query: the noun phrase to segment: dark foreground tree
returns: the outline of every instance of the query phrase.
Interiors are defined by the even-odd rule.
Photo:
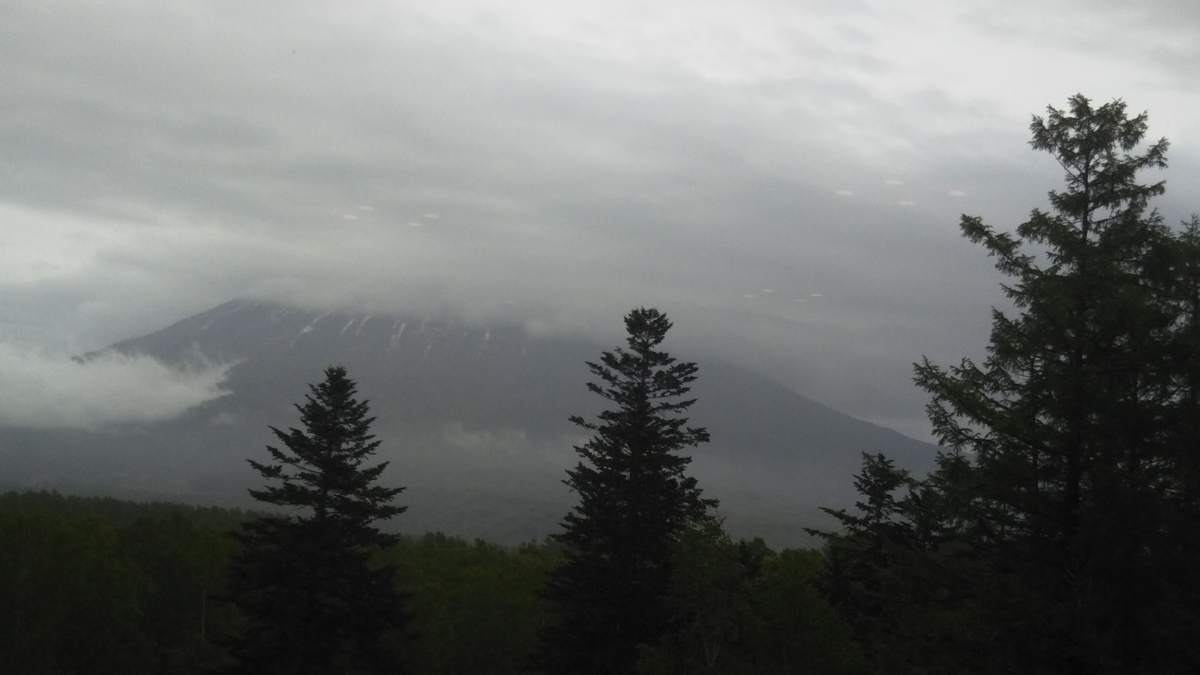
[[[899,599],[892,568],[901,562],[896,554],[912,544],[914,532],[904,513],[904,503],[897,499],[897,493],[912,484],[908,472],[898,468],[882,454],[870,455],[863,452],[863,467],[854,484],[861,498],[856,504],[857,515],[842,509],[820,509],[836,519],[842,528],[836,533],[807,528],[808,533],[826,540],[824,569],[818,583],[823,595],[843,612],[853,628],[865,655],[881,665],[887,663],[886,646],[878,644],[881,637],[896,635],[901,623],[896,606]]]
[[[1200,585],[1195,563],[1200,553],[1200,366],[1200,224],[1172,231],[1148,204],[1165,186],[1138,182],[1143,170],[1165,167],[1165,139],[1138,150],[1146,131],[1146,115],[1129,118],[1119,100],[1096,108],[1082,95],[1032,121],[1033,147],[1050,152],[1066,172],[1066,190],[1050,193],[1051,212],[1036,211],[1010,235],[965,215],[961,227],[968,238],[985,246],[1011,281],[1003,287],[1016,311],[995,311],[987,361],[943,369],[927,361],[916,367],[916,382],[933,395],[928,413],[943,446],[937,471],[919,482],[907,479],[880,458],[868,458],[859,484],[861,517],[835,512],[845,530],[829,538],[824,592],[847,614],[876,673],[1200,673]]]
[[[396,539],[380,532],[374,525],[406,510],[390,502],[404,488],[387,488],[374,484],[388,463],[364,467],[379,445],[370,431],[367,402],[355,400],[356,386],[342,367],[330,367],[321,383],[312,387],[304,405],[297,405],[304,430],[270,428],[285,449],[267,448],[275,463],[249,462],[270,483],[262,491],[250,491],[257,501],[302,511],[299,515],[266,516],[248,524],[240,537],[244,548],[232,572],[231,589],[235,602],[251,621],[248,630],[231,649],[243,672],[261,675],[392,672],[395,662],[387,637],[403,622],[402,599],[397,592],[392,568],[372,566],[371,555]]]
[[[1003,650],[990,661],[1011,673],[1181,672],[1198,668],[1194,643],[1197,617],[1195,555],[1197,520],[1194,499],[1184,481],[1196,475],[1196,363],[1195,317],[1188,315],[1187,276],[1195,274],[1195,237],[1172,232],[1148,206],[1149,199],[1164,192],[1164,183],[1138,183],[1143,170],[1165,167],[1165,139],[1136,151],[1147,130],[1145,114],[1130,118],[1120,100],[1095,108],[1084,96],[1074,96],[1067,111],[1050,108],[1048,116],[1032,121],[1033,148],[1050,152],[1066,172],[1066,190],[1050,193],[1051,213],[1038,210],[1012,234],[995,231],[976,218],[963,216],[963,234],[986,248],[1012,282],[1003,288],[1017,309],[1013,316],[995,310],[988,357],[981,366],[968,360],[946,371],[926,361],[917,367],[917,383],[933,395],[929,411],[936,435],[950,449],[937,476],[915,493],[914,511],[987,565],[986,587],[1010,589],[989,599],[981,584],[972,603],[990,602],[986,617]]]
[[[582,673],[617,675],[634,672],[640,644],[656,644],[666,629],[671,615],[667,602],[671,581],[672,540],[687,524],[707,518],[707,509],[716,505],[716,500],[703,499],[695,479],[683,474],[691,459],[679,451],[709,440],[705,429],[688,427],[686,418],[681,416],[695,401],[682,399],[698,371],[694,363],[680,363],[658,348],[672,324],[656,309],[637,309],[625,316],[628,348],[603,353],[599,363],[587,363],[599,383],[588,383],[588,389],[614,404],[614,408],[601,413],[596,424],[574,416],[572,422],[595,433],[585,445],[576,448],[583,459],[564,482],[579,494],[579,504],[564,518],[564,532],[554,537],[566,547],[565,562],[550,576],[544,596],[558,608],[559,621],[543,633],[540,670],[555,675]]]

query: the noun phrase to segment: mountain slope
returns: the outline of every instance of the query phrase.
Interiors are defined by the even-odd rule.
[[[188,495],[193,499],[238,500],[257,478],[243,460],[263,457],[272,438],[266,426],[296,425],[295,404],[329,364],[345,365],[371,403],[383,457],[393,462],[384,479],[409,487],[401,497],[411,508],[397,523],[404,530],[434,529],[510,542],[549,534],[572,501],[561,481],[565,469],[578,461],[571,447],[584,439],[567,417],[597,414],[604,402],[585,390],[589,375],[585,362],[614,347],[576,338],[536,336],[513,324],[474,326],[453,320],[309,311],[265,303],[234,301],[184,320],[155,333],[116,344],[111,350],[150,355],[181,367],[202,360],[236,362],[227,384],[232,393],[198,407],[173,421],[90,432],[0,430],[0,467],[12,480],[116,486]],[[935,447],[831,410],[755,373],[712,358],[674,354],[700,364],[691,422],[709,428],[713,442],[695,450],[693,468],[708,496],[718,497],[732,530],[787,544],[804,541],[801,526],[820,522],[816,505],[846,506],[853,502],[852,478],[863,452],[883,452],[919,472],[931,468]]]

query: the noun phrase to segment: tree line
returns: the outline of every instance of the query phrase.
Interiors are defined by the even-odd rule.
[[[995,258],[1014,310],[995,311],[987,359],[944,367],[925,360],[915,366],[915,382],[930,394],[929,417],[942,449],[930,476],[911,476],[882,455],[866,456],[854,483],[861,497],[854,510],[826,510],[840,522],[820,551],[772,551],[761,540],[732,542],[713,513],[717,503],[687,473],[688,449],[708,441],[707,430],[688,425],[689,389],[699,369],[660,350],[671,323],[658,309],[636,308],[625,317],[626,343],[591,363],[589,389],[610,404],[595,420],[571,419],[591,435],[564,481],[579,499],[547,542],[509,549],[433,535],[414,540],[383,534],[377,523],[402,514],[401,488],[381,485],[387,463],[371,463],[376,447],[368,406],[343,368],[331,367],[298,407],[302,429],[276,429],[269,463],[250,462],[266,484],[252,496],[284,511],[247,516],[233,529],[220,513],[174,512],[124,522],[63,513],[64,498],[23,495],[0,500],[0,658],[25,672],[436,673],[630,674],[711,673],[1178,673],[1199,671],[1200,453],[1200,219],[1171,228],[1149,204],[1165,184],[1139,182],[1146,171],[1166,167],[1166,139],[1144,146],[1147,116],[1129,116],[1120,100],[1099,106],[1079,95],[1031,122],[1032,147],[1049,153],[1065,171],[1065,187],[1010,233],[964,215],[961,231]]]

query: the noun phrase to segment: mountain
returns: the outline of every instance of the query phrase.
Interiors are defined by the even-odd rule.
[[[265,459],[265,446],[274,441],[267,425],[283,428],[298,424],[294,407],[329,364],[344,365],[371,405],[382,458],[392,461],[383,480],[408,487],[401,500],[411,507],[395,524],[402,531],[439,530],[509,543],[541,537],[553,531],[573,499],[560,480],[577,459],[572,447],[586,439],[567,419],[572,415],[594,416],[605,403],[585,389],[590,375],[585,362],[614,347],[578,338],[532,334],[517,324],[472,325],[459,320],[312,311],[261,302],[232,301],[145,336],[118,343],[108,349],[127,354],[145,354],[183,368],[206,362],[234,362],[227,384],[230,393],[195,408],[174,420],[89,431],[0,429],[0,470],[10,483],[173,495],[186,500],[245,504],[245,489],[259,483],[245,458]],[[691,422],[708,428],[713,441],[695,450],[692,468],[707,496],[719,498],[730,530],[739,535],[760,535],[781,546],[807,542],[801,527],[828,524],[816,506],[848,507],[855,499],[852,483],[863,453],[883,452],[905,467],[921,473],[932,468],[936,447],[827,408],[761,375],[717,359],[673,352],[675,356],[700,364]]]

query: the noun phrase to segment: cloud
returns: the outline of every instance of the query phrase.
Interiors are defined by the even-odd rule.
[[[957,225],[963,203],[1000,228],[1020,223],[1062,179],[1054,162],[1027,149],[1028,117],[1080,90],[1095,97],[1126,96],[1132,110],[1151,110],[1151,133],[1174,139],[1169,195],[1200,194],[1176,167],[1187,167],[1196,97],[1161,85],[1166,74],[1196,72],[1194,41],[1124,40],[1123,14],[1077,2],[1067,8],[1102,52],[1044,39],[1043,3],[849,3],[646,3],[399,3],[371,0],[345,8],[304,0],[279,8],[259,3],[97,3],[18,0],[0,9],[0,76],[13,103],[0,124],[0,241],[0,319],[0,341],[69,333],[88,350],[149,331],[238,296],[377,311],[453,312],[475,317],[514,319],[611,338],[628,308],[649,304],[669,311],[683,334],[713,336],[703,348],[753,366],[844,411],[870,418],[922,417],[923,397],[910,386],[909,364],[925,353],[957,357],[986,342],[987,309],[999,296],[987,257],[960,240]],[[743,293],[769,284],[790,297],[809,287],[827,289],[839,302],[746,302]],[[1166,50],[1175,66],[1157,67],[1147,50]]]
[[[0,425],[20,427],[93,429],[115,424],[154,422],[176,417],[189,409],[228,393],[221,386],[232,366],[202,363],[187,369],[174,369],[152,358],[106,352],[87,359],[78,359],[0,343]]]

